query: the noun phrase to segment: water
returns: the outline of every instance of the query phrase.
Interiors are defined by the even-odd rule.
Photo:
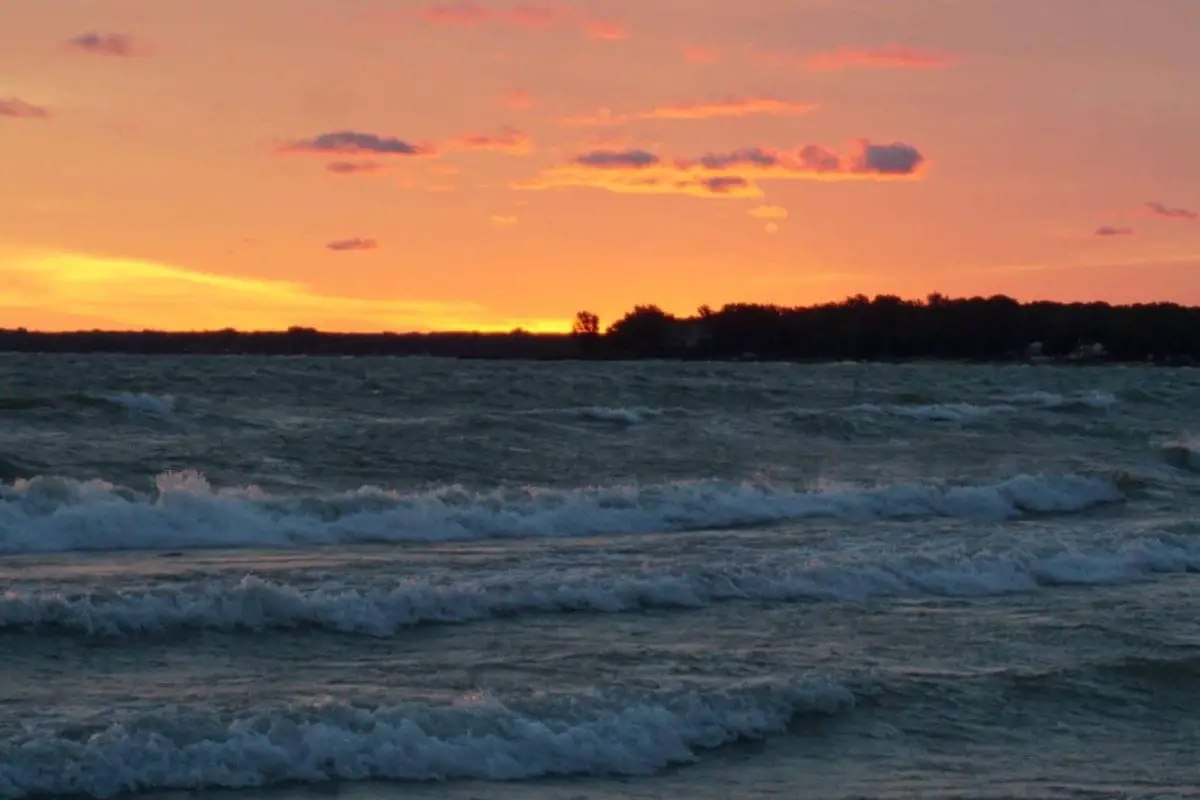
[[[1200,525],[1193,514],[1200,483],[1200,445],[1188,444],[1200,383],[1194,371],[1031,367],[738,364],[533,364],[400,360],[0,356],[0,798],[159,792],[237,799],[337,794],[355,798],[1035,798],[1200,797]]]

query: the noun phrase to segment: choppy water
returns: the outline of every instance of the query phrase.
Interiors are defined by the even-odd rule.
[[[259,797],[552,798],[1200,797],[1200,524],[1195,517],[1200,461],[1188,438],[1200,400],[1200,372],[1032,367],[461,363],[431,360],[37,358],[0,358],[0,799],[186,790]]]

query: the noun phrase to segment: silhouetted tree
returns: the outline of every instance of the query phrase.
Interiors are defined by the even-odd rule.
[[[665,354],[669,347],[671,335],[676,319],[655,305],[639,305],[611,325],[606,332],[605,337],[619,352],[636,354],[645,357],[660,356]]]
[[[576,336],[597,336],[600,332],[600,321],[597,315],[588,311],[579,311],[576,315],[572,329],[572,334]]]

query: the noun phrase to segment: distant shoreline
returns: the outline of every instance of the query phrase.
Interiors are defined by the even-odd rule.
[[[948,363],[969,364],[1033,364],[1081,366],[1127,365],[1168,366],[1193,366],[1192,359],[1122,360],[1109,357],[1090,358],[1013,356],[988,358],[924,355],[901,357],[854,357],[844,356],[805,357],[746,354],[731,357],[692,351],[651,355],[588,347],[576,336],[569,334],[484,333],[372,334],[321,333],[299,337],[288,332],[182,333],[104,331],[70,332],[22,332],[0,329],[0,354],[63,355],[323,357],[436,358],[491,361],[628,362],[652,360],[731,363],[791,363],[807,365],[826,365],[839,363],[890,364]]]
[[[798,308],[733,303],[717,310],[702,305],[694,316],[679,318],[651,305],[639,305],[602,331],[598,316],[585,311],[577,313],[572,333],[505,332],[337,333],[296,326],[285,331],[90,331],[50,332],[0,328],[0,352],[55,354],[432,357],[482,360],[589,361],[673,360],[820,363],[847,361],[874,363],[950,362],[971,363],[1120,364],[1190,366],[1200,362],[1200,308],[1168,303],[1116,306],[1100,303],[1020,302],[1004,296],[952,299],[935,293],[921,302],[890,296],[855,296],[838,303]]]

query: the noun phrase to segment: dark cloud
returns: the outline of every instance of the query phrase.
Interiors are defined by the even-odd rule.
[[[138,50],[132,38],[125,34],[90,31],[74,37],[67,42],[68,46],[79,51],[91,54],[115,57],[131,57],[138,54]]]
[[[1200,219],[1200,212],[1198,212],[1183,208],[1171,208],[1166,206],[1160,202],[1146,202],[1146,207],[1156,216],[1173,219],[1192,220]]]
[[[638,169],[657,165],[661,162],[658,156],[646,150],[634,149],[621,151],[598,150],[583,154],[574,159],[574,163],[581,166],[605,169]]]
[[[859,171],[888,175],[907,175],[916,172],[925,159],[920,152],[910,145],[897,142],[885,145],[865,144],[862,152]]]
[[[1105,225],[1096,229],[1094,235],[1098,237],[1110,237],[1131,236],[1135,234],[1135,230],[1129,227],[1120,227]]]
[[[431,146],[413,144],[395,137],[384,137],[373,134],[346,130],[323,133],[308,139],[297,140],[281,148],[283,152],[353,155],[381,155],[418,156],[433,155],[435,151]]]
[[[645,150],[597,150],[583,154],[570,161],[544,170],[537,177],[513,183],[514,188],[532,190],[585,187],[630,194],[680,194],[706,198],[746,198],[762,196],[761,183],[772,181],[835,181],[842,180],[875,181],[917,180],[923,176],[926,159],[916,148],[902,143],[876,144],[860,139],[852,143],[845,153],[839,153],[819,145],[803,145],[791,150],[779,150],[758,146],[746,147],[723,153],[708,153],[698,158],[664,160]]]
[[[328,242],[326,246],[329,250],[341,252],[350,251],[354,251],[373,250],[378,248],[378,242],[370,238],[355,237]]]
[[[51,113],[44,107],[37,106],[15,97],[0,98],[0,117],[35,119],[47,118]]]

